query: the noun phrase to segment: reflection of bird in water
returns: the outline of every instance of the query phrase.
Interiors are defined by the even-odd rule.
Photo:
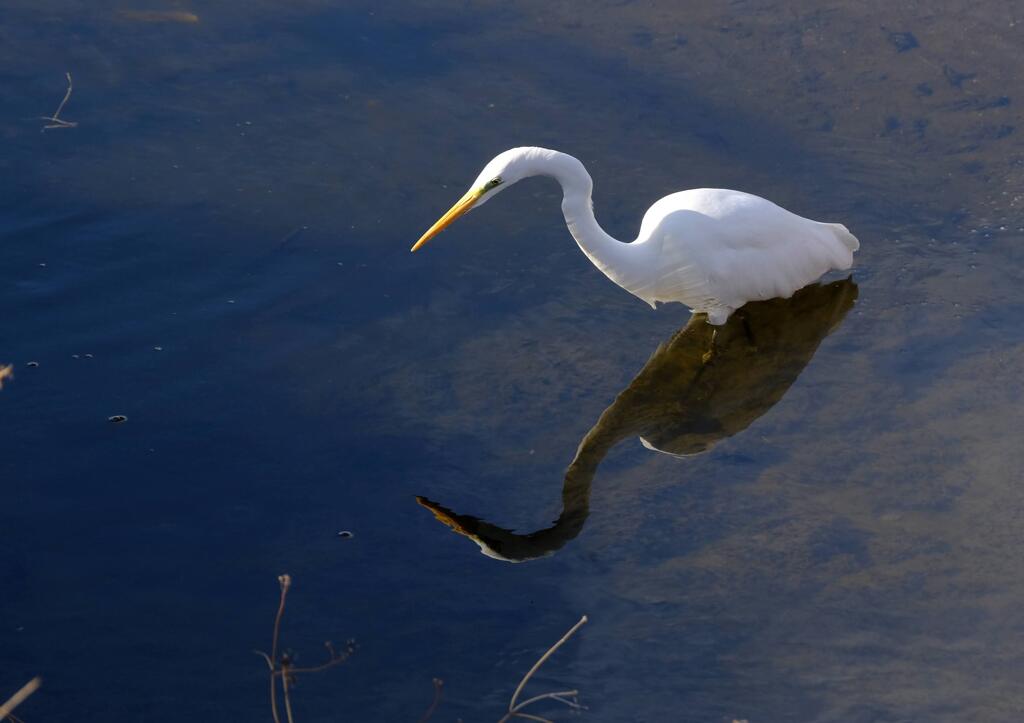
[[[690,455],[709,450],[716,442],[742,431],[779,401],[808,363],[822,340],[841,322],[857,297],[857,286],[849,279],[822,285],[811,285],[789,298],[752,302],[738,311],[716,333],[698,315],[657,349],[643,368],[585,436],[566,473],[562,494],[563,512],[552,527],[521,535],[471,516],[458,514],[424,497],[416,499],[440,521],[477,543],[485,555],[509,561],[522,561],[550,554],[578,535],[588,515],[591,482],[601,461],[619,441],[637,435],[647,448],[675,455]],[[704,361],[714,333],[716,350],[709,363]]]
[[[794,214],[762,198],[735,190],[697,189],[672,194],[657,201],[644,215],[637,240],[623,244],[604,232],[595,219],[591,196],[593,182],[581,162],[570,155],[542,148],[528,147],[507,150],[488,163],[463,197],[414,244],[413,252],[459,217],[525,177],[541,175],[556,178],[563,190],[562,209],[570,231],[584,253],[609,279],[654,307],[657,302],[681,302],[696,312],[705,312],[711,324],[722,325],[732,312],[750,301],[787,297],[832,269],[849,269],[860,243],[843,225],[813,221]]]

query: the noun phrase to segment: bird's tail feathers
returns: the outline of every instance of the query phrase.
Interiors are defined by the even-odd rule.
[[[859,241],[843,224],[835,223],[828,224],[833,230],[837,238],[852,252],[857,251],[860,246]]]

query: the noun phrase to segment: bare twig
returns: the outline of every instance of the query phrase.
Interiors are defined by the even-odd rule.
[[[261,657],[267,662],[269,670],[273,671],[274,669],[273,663],[271,659],[267,654],[263,652],[258,650],[254,650],[253,652]]]
[[[434,697],[430,706],[421,718],[419,723],[427,723],[432,716],[440,702],[444,682],[442,679],[434,677],[432,682],[434,687]]]
[[[513,695],[510,702],[510,710],[516,706],[516,702],[527,682],[546,661],[555,652],[584,624],[589,620],[585,614],[576,624],[537,661],[520,682]]]
[[[288,574],[283,574],[278,577],[280,596],[278,608],[275,617],[270,655],[258,650],[254,652],[263,658],[267,664],[269,672],[269,693],[274,723],[280,723],[276,689],[278,678],[281,682],[285,712],[288,723],[294,723],[289,689],[294,685],[296,673],[315,673],[337,665],[345,661],[355,651],[355,643],[352,639],[347,642],[345,650],[339,654],[329,640],[324,643],[328,653],[328,660],[320,665],[301,668],[292,666],[293,658],[288,652],[278,655],[281,623],[285,609],[287,596],[292,580]]]
[[[547,693],[535,696],[520,703],[513,708],[511,712],[518,712],[533,703],[547,699],[551,699],[564,704],[572,708],[581,709],[582,707],[576,702],[567,698],[579,696],[579,690],[570,690],[568,691],[562,691]]]
[[[337,653],[330,641],[325,642],[329,657],[327,661],[320,665],[309,667],[293,667],[289,665],[287,674],[291,677],[298,673],[314,673],[322,671],[335,666],[346,661],[354,651],[355,647],[355,640],[349,640],[346,644],[346,650],[342,653]]]
[[[51,123],[43,127],[40,132],[42,132],[48,129],[65,128],[72,128],[78,126],[77,122],[67,121],[59,118],[61,112],[71,96],[73,88],[72,79],[70,72],[65,73],[68,84],[67,90],[65,96],[52,116],[48,117],[40,117],[41,120],[49,121]]]
[[[269,689],[270,701],[274,723],[280,723],[276,698],[276,672],[272,669],[269,679]]]
[[[40,687],[41,683],[41,678],[35,677],[28,682],[5,702],[0,707],[0,721],[8,718],[13,711]]]
[[[505,723],[515,717],[538,721],[548,721],[543,718],[522,712],[525,707],[533,703],[545,700],[554,700],[576,709],[584,708],[578,702],[568,698],[575,698],[579,692],[575,690],[554,692],[538,695],[521,702],[517,702],[526,684],[542,665],[588,621],[587,615],[583,615],[579,621],[557,642],[542,655],[540,659],[535,663],[522,679],[513,694],[509,704],[508,713],[497,723]]]
[[[278,577],[280,588],[280,595],[279,604],[275,619],[273,631],[271,660],[276,661],[278,657],[278,646],[281,620],[285,609],[287,594],[291,584],[291,579],[289,574],[283,574]]]
[[[285,709],[288,723],[294,723],[294,720],[290,700],[288,670],[286,666],[283,671],[282,682]]]
[[[291,577],[287,574],[283,574],[278,577],[280,589],[280,597],[278,609],[275,618],[272,641],[272,652],[270,658],[271,672],[269,685],[270,691],[270,699],[274,721],[276,723],[280,723],[279,719],[276,699],[275,668],[278,657],[277,653],[279,640],[280,624],[285,608],[287,593],[291,584]]]

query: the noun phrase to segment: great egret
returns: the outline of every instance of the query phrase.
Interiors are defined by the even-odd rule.
[[[718,442],[746,429],[780,400],[811,359],[822,340],[841,323],[857,297],[857,285],[848,279],[824,285],[810,285],[789,298],[750,303],[738,311],[724,326],[712,330],[699,314],[658,348],[626,389],[621,392],[583,439],[564,477],[561,515],[552,526],[530,533],[517,533],[469,515],[460,514],[421,496],[416,500],[452,530],[474,541],[486,556],[515,563],[552,554],[580,533],[588,517],[591,483],[603,458],[622,440],[638,436],[646,448],[677,456],[688,456],[707,451]],[[704,361],[713,338],[718,349],[711,364]]]
[[[739,191],[718,189],[697,189],[674,193],[659,200],[645,213],[637,239],[630,243],[618,242],[602,230],[594,216],[591,196],[593,181],[581,162],[569,154],[538,147],[521,147],[502,152],[487,164],[464,196],[411,247],[413,252],[472,208],[478,207],[523,178],[540,175],[556,178],[563,190],[562,208],[570,232],[586,256],[611,280],[655,308],[658,302],[682,302],[694,312],[705,312],[711,325],[723,325],[731,313],[747,302],[778,297],[786,298],[832,269],[850,269],[859,241],[841,224],[816,222],[796,215],[763,198]]]

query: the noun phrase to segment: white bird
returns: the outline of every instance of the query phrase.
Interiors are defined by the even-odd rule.
[[[656,308],[657,303],[680,302],[695,312],[704,312],[712,325],[724,324],[732,312],[751,301],[788,297],[829,271],[850,269],[859,241],[841,224],[817,222],[798,216],[761,197],[734,190],[696,189],[671,194],[657,201],[644,216],[637,239],[626,244],[605,233],[595,219],[592,202],[593,181],[581,162],[571,155],[539,147],[521,147],[504,151],[488,163],[462,198],[411,247],[413,252],[473,207],[478,207],[520,180],[533,176],[550,176],[559,182],[563,191],[562,209],[568,228],[582,251],[610,280]]]

